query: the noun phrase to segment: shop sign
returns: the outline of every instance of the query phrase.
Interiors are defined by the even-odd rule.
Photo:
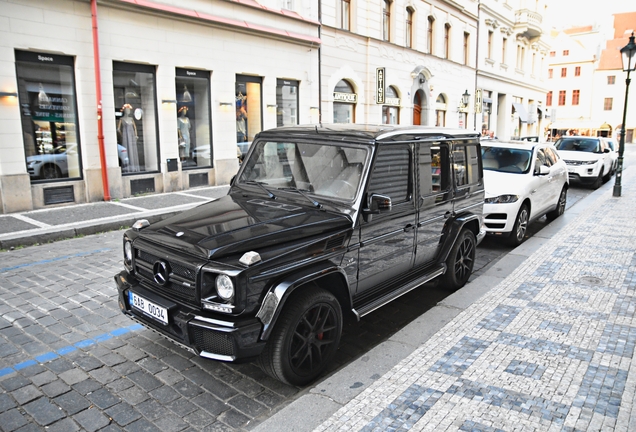
[[[66,95],[49,95],[48,103],[43,104],[38,102],[38,93],[34,92],[30,92],[31,108],[33,120],[51,122],[65,122],[74,121],[75,115],[72,103]]]
[[[481,113],[482,111],[482,106],[483,102],[482,97],[482,89],[476,89],[475,96],[475,112],[477,113]]]
[[[385,101],[385,105],[398,106],[402,105],[401,104],[401,102],[400,98],[386,98]]]
[[[376,104],[385,104],[385,68],[376,68]]]
[[[357,94],[353,93],[346,93],[334,92],[334,102],[356,103],[357,103]]]
[[[207,78],[209,74],[209,72],[200,70],[186,69],[180,68],[176,68],[176,76],[184,77],[203,78]]]

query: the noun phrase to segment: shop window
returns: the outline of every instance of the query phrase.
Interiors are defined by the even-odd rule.
[[[298,89],[299,83],[298,81],[278,79],[277,81],[276,96],[276,102],[277,126],[283,126],[298,125],[298,114],[299,98]]]
[[[355,119],[354,114],[357,101],[357,94],[355,93],[351,84],[345,80],[341,80],[336,86],[334,90],[333,116],[333,123],[354,123]]]
[[[27,169],[32,182],[47,182],[59,179],[77,179],[82,177],[80,145],[77,117],[74,70],[74,61],[72,57],[22,51],[16,51],[16,65],[21,116]]]
[[[392,86],[387,86],[385,93],[385,100],[386,104],[382,106],[382,124],[398,124],[399,120],[399,109],[400,101],[396,89]]]
[[[236,126],[237,144],[247,146],[252,142],[256,134],[262,131],[262,77],[236,75],[235,92]]]
[[[158,126],[156,104],[156,83],[154,66],[120,62],[114,61],[113,66],[113,79],[118,150],[126,154],[127,160],[122,163],[122,174],[137,174],[141,172],[149,172],[158,171],[159,165],[159,146],[157,130]]]
[[[179,148],[179,155],[184,169],[191,168],[207,167],[212,166],[212,143],[210,105],[210,87],[209,72],[203,71],[177,68],[175,81],[177,104],[177,140]]]

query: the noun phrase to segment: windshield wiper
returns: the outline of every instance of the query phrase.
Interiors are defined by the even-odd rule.
[[[256,185],[258,186],[266,192],[271,199],[276,199],[276,197],[271,191],[267,189],[264,185],[267,185],[267,183],[257,181],[249,180],[251,181],[246,181],[241,183],[251,185]]]
[[[285,188],[279,188],[279,190],[292,191],[296,192],[300,194],[312,203],[314,207],[318,208],[322,208],[322,204],[315,200],[305,193],[310,191],[305,189],[300,189],[293,187],[287,187]]]

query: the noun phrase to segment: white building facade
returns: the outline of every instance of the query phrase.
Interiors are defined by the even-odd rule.
[[[0,213],[8,213],[57,205],[117,199],[145,193],[177,191],[197,186],[227,184],[238,168],[237,154],[262,130],[285,125],[340,122],[412,124],[481,130],[483,124],[500,138],[538,134],[545,119],[545,47],[542,40],[540,1],[527,8],[524,0],[368,0],[262,0],[256,1],[158,0],[0,0],[0,150]]]
[[[248,142],[261,130],[287,124],[318,122],[319,89],[318,49],[320,45],[316,3],[297,2],[304,15],[277,7],[274,1],[264,6],[247,2],[212,2],[201,0],[162,0],[138,2],[126,0],[22,0],[0,2],[0,92],[0,208],[7,213],[69,202],[80,203],[125,197],[142,193],[180,190],[199,185],[227,184],[238,168],[237,143]]]

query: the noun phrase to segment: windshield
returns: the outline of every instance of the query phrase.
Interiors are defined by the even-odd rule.
[[[593,152],[597,153],[600,152],[599,147],[599,140],[592,138],[561,138],[555,143],[555,147],[557,150],[572,151]]]
[[[349,201],[355,199],[360,183],[364,164],[367,158],[367,149],[337,145],[283,142],[259,141],[255,145],[253,152],[246,162],[238,183],[257,182],[269,189],[282,189],[295,188],[318,196],[333,197]]]
[[[482,146],[482,157],[483,169],[486,170],[511,173],[523,173],[528,172],[531,162],[532,150],[528,149],[518,149],[498,147],[486,147]]]

